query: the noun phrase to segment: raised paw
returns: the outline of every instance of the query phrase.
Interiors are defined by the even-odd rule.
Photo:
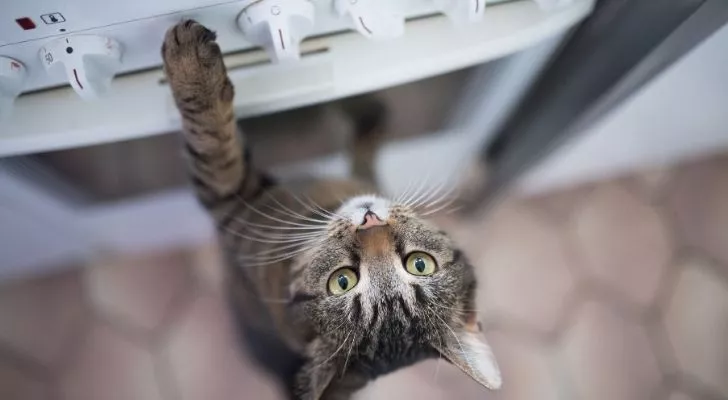
[[[167,31],[162,48],[162,55],[164,62],[164,68],[177,103],[192,101],[201,105],[212,106],[211,101],[220,100],[226,102],[232,102],[232,87],[227,76],[220,49],[215,41],[216,37],[215,33],[193,20],[187,20],[179,23]]]

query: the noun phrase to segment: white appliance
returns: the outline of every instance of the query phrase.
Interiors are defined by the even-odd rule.
[[[274,112],[375,90],[448,72],[511,54],[561,35],[585,17],[593,7],[593,0],[525,0],[511,1],[455,0],[179,0],[106,2],[102,5],[92,0],[71,0],[57,3],[41,0],[0,0],[0,104],[0,156],[16,155],[130,139],[172,131],[180,127],[161,71],[159,51],[165,30],[183,18],[193,18],[215,30],[235,85],[247,88],[235,101],[240,117]]]

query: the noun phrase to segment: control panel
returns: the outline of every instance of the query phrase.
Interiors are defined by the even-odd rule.
[[[102,97],[113,90],[112,80],[115,75],[159,67],[162,62],[158,51],[167,28],[184,18],[193,18],[215,30],[222,50],[227,53],[259,48],[264,50],[274,63],[296,62],[300,55],[300,44],[305,38],[353,29],[373,41],[395,40],[406,34],[405,22],[409,19],[436,14],[446,14],[457,29],[481,21],[486,10],[486,0],[245,0],[231,1],[209,0],[177,0],[106,2],[102,7],[94,0],[70,0],[54,4],[43,0],[0,0],[0,7],[3,11],[0,21],[0,115],[9,113],[14,98],[23,92],[34,91],[69,84],[82,99],[93,100]],[[574,0],[534,0],[543,8],[558,7]],[[505,0],[488,0],[489,5]]]

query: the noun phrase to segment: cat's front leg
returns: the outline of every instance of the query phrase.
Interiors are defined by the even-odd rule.
[[[260,177],[254,173],[244,154],[244,141],[238,133],[233,108],[234,89],[227,74],[220,48],[215,41],[215,33],[195,21],[189,20],[178,23],[167,31],[162,49],[164,67],[177,107],[181,115],[192,182],[201,201],[218,220],[231,208],[231,204],[248,199],[255,193],[259,193]]]

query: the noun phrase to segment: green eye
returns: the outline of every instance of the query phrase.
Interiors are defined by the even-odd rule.
[[[359,281],[357,275],[351,268],[341,268],[333,273],[330,277],[328,283],[328,288],[331,294],[336,295],[342,295],[355,287]]]
[[[429,255],[425,253],[421,252],[413,252],[407,256],[405,266],[407,271],[411,274],[419,276],[428,276],[434,273],[437,265],[434,259]]]

